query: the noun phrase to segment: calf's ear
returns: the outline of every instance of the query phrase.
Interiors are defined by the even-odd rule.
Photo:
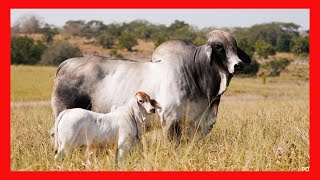
[[[249,55],[246,54],[243,50],[238,47],[237,48],[237,52],[239,59],[245,63],[250,64],[251,62],[251,57],[250,59]]]
[[[150,99],[150,102],[153,107],[157,109],[162,109],[161,105],[155,100],[154,99]]]

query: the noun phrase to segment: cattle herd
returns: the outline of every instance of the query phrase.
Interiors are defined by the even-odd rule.
[[[187,122],[198,138],[202,138],[210,132],[216,120],[221,95],[225,92],[234,74],[243,70],[244,64],[252,62],[250,58],[244,51],[237,47],[235,39],[227,32],[216,30],[210,33],[207,43],[199,47],[190,42],[181,40],[168,40],[156,48],[150,62],[144,62],[99,56],[90,56],[71,58],[66,60],[59,65],[54,81],[54,88],[52,93],[51,102],[55,118],[54,126],[51,135],[54,139],[56,159],[62,159],[77,146],[87,146],[89,156],[96,147],[108,147],[117,146],[116,163],[117,165],[125,154],[141,137],[141,123],[155,115],[160,121],[164,135],[171,137],[180,137],[182,129],[180,124],[186,116]]]

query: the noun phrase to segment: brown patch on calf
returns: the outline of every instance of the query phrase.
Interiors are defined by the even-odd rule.
[[[150,102],[150,98],[149,95],[146,94],[146,93],[139,91],[141,92],[137,92],[135,95],[135,96],[137,99],[141,99],[145,101]]]

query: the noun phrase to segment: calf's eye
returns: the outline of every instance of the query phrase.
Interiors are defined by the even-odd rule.
[[[143,100],[139,100],[139,103],[143,103]]]

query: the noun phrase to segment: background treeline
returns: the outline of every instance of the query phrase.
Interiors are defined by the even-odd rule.
[[[153,42],[156,47],[166,40],[173,39],[182,39],[190,41],[199,46],[206,43],[209,32],[219,28],[209,27],[200,29],[185,22],[177,20],[168,26],[160,24],[153,24],[144,20],[137,20],[127,23],[117,23],[105,24],[101,21],[90,21],[86,22],[81,20],[73,21],[67,21],[64,26],[60,28],[44,23],[39,17],[33,16],[28,16],[17,21],[11,29],[11,64],[34,64],[57,65],[67,58],[84,55],[76,44],[69,44],[69,40],[75,37],[84,37],[91,40],[90,43],[111,50],[108,55],[119,57],[123,57],[122,53],[118,53],[119,49],[124,49],[129,52],[134,51],[134,47],[138,44],[138,39],[149,42]],[[267,59],[270,55],[274,55],[278,52],[285,52],[300,55],[307,56],[309,52],[309,31],[300,31],[299,26],[293,23],[286,23],[275,22],[271,23],[259,24],[246,28],[221,28],[231,33],[237,40],[238,46],[245,50],[253,59]],[[251,65],[246,67],[245,73],[255,75],[258,71],[260,66],[259,61],[255,61]],[[282,66],[290,63],[290,59],[280,59],[276,64],[270,65],[270,62],[265,62],[264,67]],[[42,34],[42,39],[38,40],[25,36],[29,34]],[[64,38],[57,41],[53,40],[56,35],[62,35]],[[280,72],[269,72],[269,75],[273,74],[275,75]],[[282,68],[273,68],[277,70]]]

